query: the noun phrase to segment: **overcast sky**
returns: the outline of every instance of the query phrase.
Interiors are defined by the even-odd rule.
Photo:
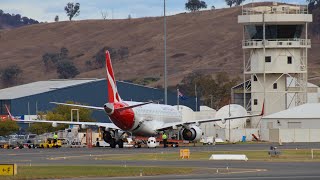
[[[163,15],[163,0],[75,0],[77,1],[71,0],[0,0],[0,9],[7,13],[22,14],[20,15],[25,16],[44,22],[44,21],[51,22],[53,21],[55,16],[58,15],[61,21],[68,19],[64,11],[64,6],[69,2],[80,2],[80,15],[73,20],[92,19],[101,19],[101,11],[108,12],[108,18],[113,18],[117,19],[122,18],[127,18],[129,14],[134,18],[149,16],[159,16]],[[177,13],[186,12],[184,6],[187,0],[166,0],[167,4],[167,14],[172,15]],[[208,9],[213,5],[217,8],[221,8],[226,7],[224,0],[203,0],[208,4]],[[305,3],[305,0],[283,0],[279,2],[298,3]],[[264,0],[254,0],[254,2],[262,1]],[[247,0],[246,3],[253,1],[251,0]]]

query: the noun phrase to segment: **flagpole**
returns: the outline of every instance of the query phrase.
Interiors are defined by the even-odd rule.
[[[177,108],[179,112],[179,89],[177,87]]]
[[[196,100],[195,98],[196,104],[196,112],[197,110],[198,103],[197,100],[197,87],[195,82],[195,94]]]

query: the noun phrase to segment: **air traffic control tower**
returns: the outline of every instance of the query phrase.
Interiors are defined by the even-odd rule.
[[[244,106],[253,114],[261,112],[263,102],[265,105],[265,115],[271,114],[277,112],[299,105],[306,103],[307,99],[307,68],[308,48],[311,48],[311,41],[308,37],[308,23],[312,22],[312,15],[308,13],[307,6],[293,5],[273,3],[269,3],[269,5],[261,5],[253,3],[242,7],[242,14],[238,16],[238,23],[243,24],[243,38],[242,45],[243,51],[244,81]],[[261,118],[253,118],[250,123],[252,128],[257,128]],[[246,93],[250,93],[252,98],[248,99],[246,96]]]

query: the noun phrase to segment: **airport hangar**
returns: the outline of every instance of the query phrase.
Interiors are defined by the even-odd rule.
[[[107,84],[105,79],[55,79],[57,80],[40,81],[17,86],[3,89],[0,90],[0,115],[7,118],[8,114],[6,111],[5,104],[9,107],[12,114],[19,117],[19,116],[23,119],[28,117],[28,115],[35,115],[39,112],[45,112],[57,106],[48,102],[63,102],[70,101],[95,106],[103,106],[107,101],[108,94],[107,89]],[[120,95],[123,100],[145,102],[152,100],[156,101],[164,99],[164,91],[161,89],[153,88],[122,81],[117,81],[117,87]],[[93,111],[92,117],[99,122],[110,122],[108,117],[103,111]],[[196,109],[196,99],[190,96],[189,98],[180,102],[180,104],[187,106],[194,110]],[[168,105],[175,105],[177,102],[177,93],[168,92]]]

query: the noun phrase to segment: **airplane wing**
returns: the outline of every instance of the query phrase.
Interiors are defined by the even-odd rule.
[[[103,110],[104,112],[104,108],[103,107],[89,106],[84,105],[72,104],[64,103],[54,102],[50,102],[50,103],[59,105],[63,105],[77,107],[92,109],[97,110]],[[121,111],[123,110],[130,109],[141,106],[148,104],[154,103],[152,102],[154,101],[150,101],[148,102],[142,103],[130,106],[120,108],[114,109],[117,110]]]
[[[161,127],[156,129],[157,131],[161,131],[169,129],[173,129],[177,127],[185,126],[193,124],[198,125],[202,124],[203,123],[213,122],[220,121],[225,121],[234,119],[238,119],[252,117],[263,116],[264,114],[264,103],[262,109],[262,110],[260,114],[252,115],[238,116],[234,116],[222,118],[217,118],[205,119],[189,121],[184,122],[180,122],[166,123]]]
[[[63,105],[77,107],[85,108],[97,110],[101,110],[104,111],[104,108],[102,107],[90,106],[75,104],[61,103],[57,102],[50,102],[50,103],[59,105]]]
[[[43,120],[22,120],[14,118],[9,110],[9,109],[6,105],[6,109],[9,115],[10,119],[17,122],[30,123],[49,123],[64,124],[73,125],[77,125],[84,126],[82,125],[89,126],[93,126],[109,128],[114,129],[119,129],[116,125],[112,123],[108,123],[92,122],[77,122],[65,121],[61,121]]]
[[[91,122],[79,122],[63,121],[58,121],[42,120],[25,120],[13,119],[14,121],[26,123],[55,123],[59,125],[60,124],[77,125],[83,126],[81,125],[89,126],[93,126],[109,128],[114,129],[120,129],[117,126],[112,123],[107,123]]]

